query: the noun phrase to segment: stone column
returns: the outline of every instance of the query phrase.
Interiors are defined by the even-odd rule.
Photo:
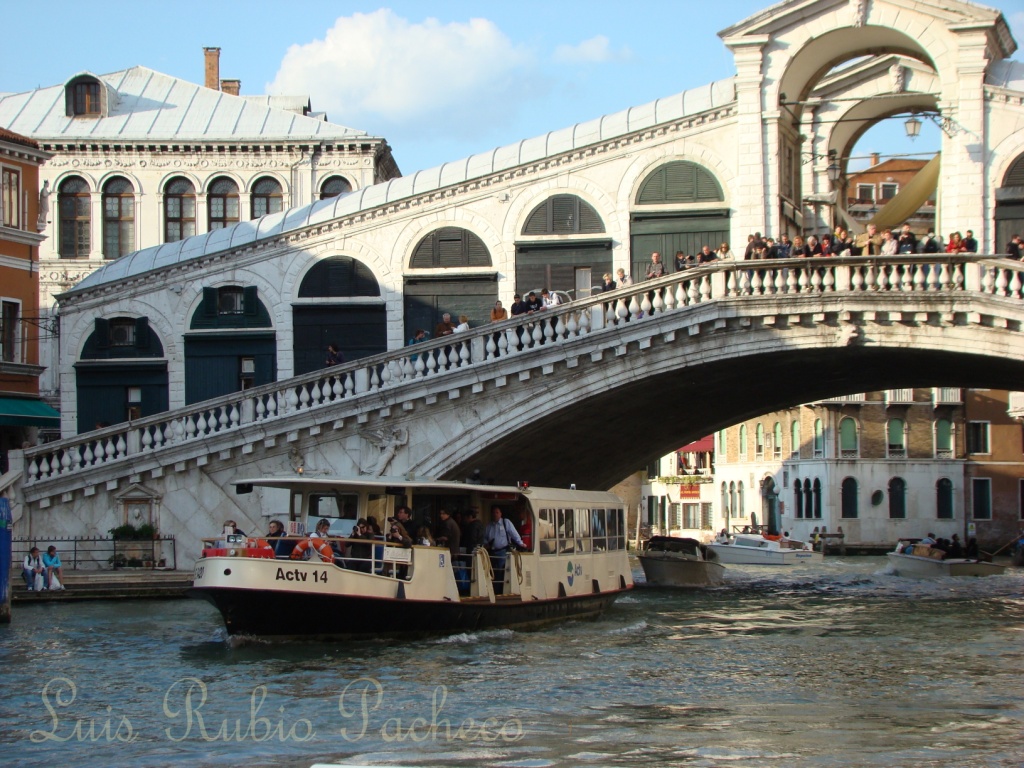
[[[771,214],[767,201],[775,198],[774,191],[777,187],[777,148],[770,153],[771,158],[766,156],[766,146],[771,146],[763,120],[763,76],[764,48],[770,40],[770,35],[752,35],[724,39],[725,44],[733,51],[736,67],[737,122],[736,135],[743,138],[737,144],[737,177],[734,202],[735,216],[732,223],[732,242],[745,243],[747,234],[756,231],[772,231],[772,226],[777,224],[777,212]]]

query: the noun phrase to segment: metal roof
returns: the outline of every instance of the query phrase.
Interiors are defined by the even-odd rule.
[[[175,242],[155,246],[123,256],[88,275],[64,295],[73,295],[101,285],[225,250],[242,246],[350,215],[385,204],[512,168],[661,124],[724,106],[736,102],[734,78],[729,78],[645,104],[442,165],[360,189],[349,194],[320,201]]]
[[[985,83],[1015,91],[1024,91],[1024,63],[1007,59],[991,63],[986,73]]]
[[[17,94],[0,95],[0,126],[42,142],[102,141],[107,142],[158,141],[196,142],[211,141],[340,140],[369,138],[368,133],[276,107],[274,99],[269,97],[263,102],[214,90],[137,65],[129,69],[95,77],[108,87],[108,114],[96,118],[70,117],[66,114],[65,84],[57,85]]]

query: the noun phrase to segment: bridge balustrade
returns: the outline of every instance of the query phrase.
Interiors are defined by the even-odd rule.
[[[584,299],[344,364],[25,450],[25,486],[89,469],[118,463],[171,446],[188,444],[255,424],[272,424],[292,415],[406,385],[431,381],[456,371],[570,343],[579,338],[614,331],[712,301],[770,297],[799,297],[888,293],[947,294],[967,291],[1021,301],[1024,282],[1021,264],[998,257],[972,254],[938,254],[888,257],[856,257],[724,262],[693,268]]]

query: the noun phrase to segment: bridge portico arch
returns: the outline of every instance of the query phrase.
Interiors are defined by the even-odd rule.
[[[834,2],[810,3],[789,2],[778,5],[718,33],[734,52],[737,70],[737,107],[740,135],[760,135],[761,141],[742,149],[738,158],[739,190],[744,199],[736,202],[751,228],[764,227],[777,232],[784,231],[782,172],[784,158],[807,150],[801,146],[801,104],[833,66],[860,56],[901,55],[933,67],[940,86],[932,95],[943,115],[954,118],[963,129],[943,137],[944,166],[939,187],[940,227],[987,229],[984,212],[986,180],[984,79],[989,63],[1010,56],[1016,47],[1000,12],[962,2],[916,2],[911,5],[883,0]]]

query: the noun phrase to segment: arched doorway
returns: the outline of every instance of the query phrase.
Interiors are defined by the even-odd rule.
[[[730,211],[724,206],[725,195],[721,184],[711,171],[691,161],[677,160],[663,164],[649,173],[640,184],[634,200],[630,226],[632,278],[636,281],[642,279],[652,252],[660,252],[667,269],[674,268],[674,253],[681,251],[688,255],[696,255],[706,243],[714,251],[721,243],[729,241]],[[722,207],[708,207],[715,203],[722,203]]]
[[[78,420],[78,433],[159,413],[168,410],[168,372],[163,346],[155,333],[151,331],[147,317],[119,317],[115,318],[95,318],[94,330],[86,340],[79,361],[75,365]]]
[[[324,367],[327,344],[337,343],[347,362],[387,351],[387,316],[379,285],[372,271],[360,261],[346,256],[338,256],[322,260],[312,267],[302,280],[298,292],[299,301],[293,306],[294,362],[296,376]]]
[[[1004,176],[1001,186],[996,190],[995,225],[995,252],[1005,253],[1005,247],[1014,235],[1024,235],[1024,153],[1021,153],[1011,165]]]

